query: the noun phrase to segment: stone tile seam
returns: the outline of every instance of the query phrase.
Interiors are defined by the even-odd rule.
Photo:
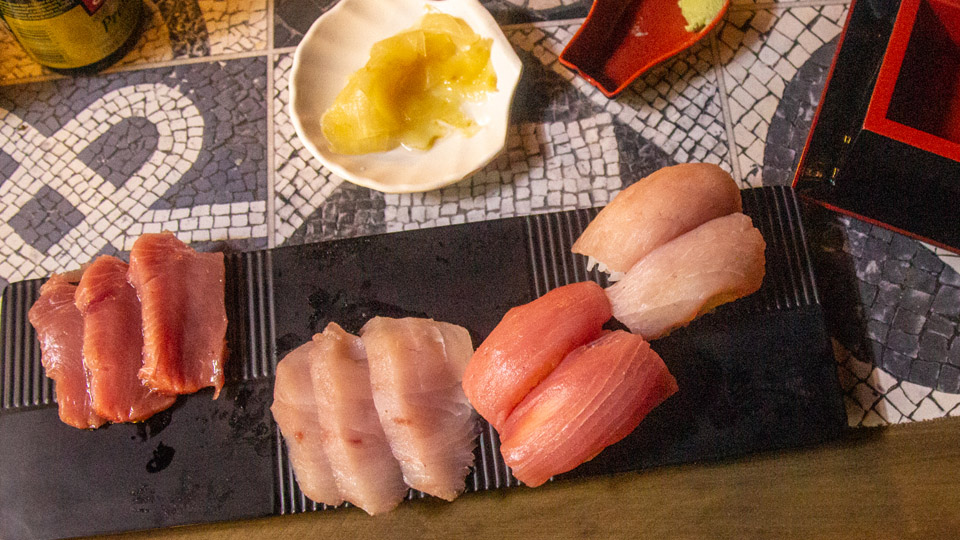
[[[709,35],[711,52],[713,57],[715,76],[717,80],[717,86],[720,97],[721,105],[721,113],[723,117],[724,127],[726,134],[730,163],[734,179],[739,186],[742,182],[742,176],[739,164],[739,154],[735,139],[734,128],[728,98],[728,91],[726,85],[722,66],[720,61],[719,48],[717,36],[718,31],[714,31]]]

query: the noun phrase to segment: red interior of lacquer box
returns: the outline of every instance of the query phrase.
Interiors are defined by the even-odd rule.
[[[868,130],[956,161],[960,161],[960,0],[903,0],[893,29],[863,126]]]

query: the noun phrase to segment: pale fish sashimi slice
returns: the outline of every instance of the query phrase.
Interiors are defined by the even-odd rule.
[[[100,257],[86,269],[75,293],[75,302],[84,319],[83,342],[84,364],[89,375],[89,390],[95,412],[113,422],[141,421],[173,405],[175,396],[158,393],[145,386],[137,375],[143,364],[143,345],[140,302],[135,291],[126,278],[128,265],[120,259],[106,255]]]
[[[606,289],[615,317],[634,332],[650,340],[660,337],[720,305],[751,294],[760,288],[765,274],[765,240],[746,215],[737,213],[715,219],[679,237],[655,250],[635,265],[620,281]]]
[[[64,423],[81,429],[98,427],[107,421],[93,410],[91,397],[88,388],[88,376],[83,363],[83,318],[74,301],[76,286],[60,275],[54,275],[41,287],[40,296],[29,311],[28,318],[35,329],[41,346],[41,361],[47,376],[55,381],[55,390],[60,418]]]
[[[225,277],[223,253],[198,253],[176,238],[171,232],[143,234],[134,244],[131,251],[128,279],[136,289],[142,305],[144,348],[144,364],[138,376],[151,388],[166,394],[193,393],[205,387],[214,387],[214,400],[218,396],[224,382],[224,365],[226,353],[225,337],[227,324],[224,295]]]
[[[342,498],[356,505],[372,515],[392,510],[404,499],[409,489],[404,480],[398,461],[393,455],[382,426],[374,403],[366,355],[360,338],[346,332],[335,323],[329,323],[323,333],[313,336],[315,346],[311,353],[311,377],[317,402],[318,420],[324,433],[323,442],[325,451]]]
[[[448,500],[454,500],[465,488],[465,479],[474,460],[473,451],[476,445],[477,425],[476,417],[461,387],[463,373],[473,351],[470,335],[466,329],[452,324],[417,318],[395,319],[376,317],[365,324],[361,331],[361,337],[367,353],[374,399],[382,425],[408,485],[429,494]]]
[[[274,418],[281,431],[300,491],[313,501],[334,506],[342,503],[344,499],[340,495],[323,443],[324,434],[318,420],[317,404],[311,378],[311,351],[317,346],[311,341],[288,353],[277,365],[275,378],[274,397],[271,409]]]
[[[589,256],[604,265],[608,271],[619,273],[626,272],[643,257],[664,243],[712,219],[741,211],[742,205],[738,186],[731,176],[717,165],[702,163],[691,163],[662,168],[621,191],[591,222],[571,248],[573,252]]]
[[[501,453],[517,479],[532,487],[541,485],[554,475],[568,471],[593,458],[608,446],[621,440],[634,430],[648,413],[678,390],[677,384],[661,359],[641,337],[622,331],[614,331],[570,352],[550,375],[534,388],[509,417],[501,434]]]
[[[600,336],[603,324],[611,318],[611,306],[602,288],[594,282],[580,282],[556,288],[529,303],[510,309],[473,355],[464,375],[463,388],[473,407],[498,430],[514,408],[534,386],[547,376],[569,351]]]

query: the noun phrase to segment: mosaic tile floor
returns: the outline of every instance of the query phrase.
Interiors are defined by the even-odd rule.
[[[245,250],[606,204],[621,189],[662,166],[685,161],[713,161],[730,171],[743,187],[789,184],[808,133],[847,12],[845,0],[735,1],[718,29],[703,42],[652,70],[612,101],[561,66],[556,58],[588,12],[591,0],[484,0],[524,62],[505,153],[487,167],[450,188],[416,195],[386,195],[345,183],[312,158],[296,137],[287,110],[292,52],[314,19],[335,4],[335,0],[147,0],[148,23],[139,44],[118,65],[95,77],[68,79],[51,74],[30,61],[4,30],[0,35],[0,284],[71,268],[101,253],[123,253],[140,233],[167,229],[204,248]],[[878,227],[809,206],[805,219],[852,426],[874,426],[960,414],[960,258]]]

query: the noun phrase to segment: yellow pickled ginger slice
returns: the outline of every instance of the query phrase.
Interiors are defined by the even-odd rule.
[[[329,109],[321,116],[322,130],[333,151],[344,154],[360,154],[386,151],[400,146],[420,150],[429,149],[437,139],[456,129],[470,137],[479,127],[463,110],[464,101],[480,101],[487,93],[496,91],[497,78],[490,60],[491,39],[480,37],[461,19],[442,13],[427,13],[417,26],[374,44],[367,64],[352,75]]]

